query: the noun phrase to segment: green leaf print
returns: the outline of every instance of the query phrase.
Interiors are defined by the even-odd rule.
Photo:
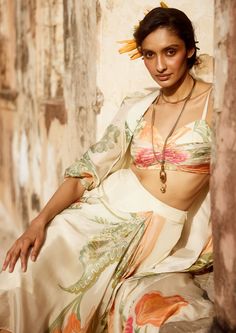
[[[130,216],[130,220],[118,224],[108,225],[104,224],[104,229],[98,234],[92,237],[90,241],[83,247],[80,253],[80,261],[84,268],[84,272],[81,278],[74,284],[69,287],[60,287],[67,292],[78,294],[87,290],[96,282],[101,274],[107,267],[115,262],[119,262],[121,258],[125,259],[127,250],[131,246],[131,251],[133,251],[132,240],[137,236],[137,232],[142,234],[144,229],[143,225],[144,219],[137,216],[136,218]],[[120,269],[117,269],[115,276],[122,274],[123,265],[121,265]],[[126,260],[124,260],[124,266],[126,266]],[[130,254],[126,257],[129,258]],[[136,244],[136,238],[134,242]]]
[[[211,130],[208,125],[207,127],[205,121],[202,119],[196,121],[194,127],[194,131],[200,134],[204,142],[210,142],[211,140]]]
[[[125,128],[126,142],[128,142],[129,143],[131,139],[132,135],[132,134],[126,122],[125,123]]]
[[[118,142],[118,138],[120,135],[120,131],[118,127],[112,124],[110,125],[109,125],[104,135],[100,141],[92,146],[90,149],[93,153],[100,153],[105,152],[111,149],[113,149]]]
[[[82,184],[87,189],[89,189],[93,184],[93,183],[97,178],[97,176],[95,168],[88,154],[88,152],[86,152],[82,157],[81,159],[77,160],[69,167],[65,170],[65,177],[79,177]]]

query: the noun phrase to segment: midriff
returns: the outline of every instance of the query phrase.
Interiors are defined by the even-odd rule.
[[[167,186],[165,194],[160,191],[161,183],[159,176],[159,170],[151,169],[141,169],[137,168],[133,163],[130,167],[139,180],[143,187],[147,190],[154,196],[161,201],[175,208],[182,210],[188,210],[200,191],[209,181],[209,174],[200,174],[187,172],[177,171],[166,171],[167,177]]]

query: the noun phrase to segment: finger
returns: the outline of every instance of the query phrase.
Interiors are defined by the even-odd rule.
[[[29,249],[31,245],[31,242],[29,240],[25,240],[23,243],[23,245],[21,249],[20,255],[21,263],[21,268],[24,273],[27,269],[27,265],[29,253]]]
[[[31,259],[34,261],[36,261],[37,258],[41,249],[41,248],[43,245],[45,238],[45,236],[43,232],[41,235],[37,237],[35,241],[34,246],[31,253]]]
[[[3,264],[2,269],[4,272],[6,270],[8,266],[11,259],[11,250],[8,251]]]
[[[12,273],[14,269],[16,263],[19,257],[20,253],[20,248],[18,247],[19,248],[15,248],[14,252],[12,253],[11,258],[9,264],[9,272]]]
[[[31,259],[32,261],[36,261],[38,255],[40,251],[43,241],[43,239],[38,237],[36,240],[31,253]]]
[[[6,255],[2,268],[2,270],[6,270],[11,260],[13,254],[17,245],[16,246],[16,241],[11,248],[7,251]]]

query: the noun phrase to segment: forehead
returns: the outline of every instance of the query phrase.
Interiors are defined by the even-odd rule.
[[[171,45],[185,46],[185,44],[183,40],[172,30],[164,27],[160,27],[162,28],[158,28],[146,36],[142,43],[142,48],[145,49],[156,49],[160,50],[165,48]]]

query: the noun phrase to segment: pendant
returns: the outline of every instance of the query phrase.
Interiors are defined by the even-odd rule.
[[[162,168],[160,171],[160,179],[163,184],[165,184],[167,179],[167,177],[166,173],[164,169],[164,166],[162,171]]]
[[[160,186],[160,191],[163,193],[167,192],[166,191],[167,184],[166,186],[167,177],[164,166],[164,162],[162,162],[161,166],[160,175],[160,179],[162,183],[161,188]]]
[[[167,192],[166,191],[166,184],[162,185],[161,184],[160,191],[163,193]]]

